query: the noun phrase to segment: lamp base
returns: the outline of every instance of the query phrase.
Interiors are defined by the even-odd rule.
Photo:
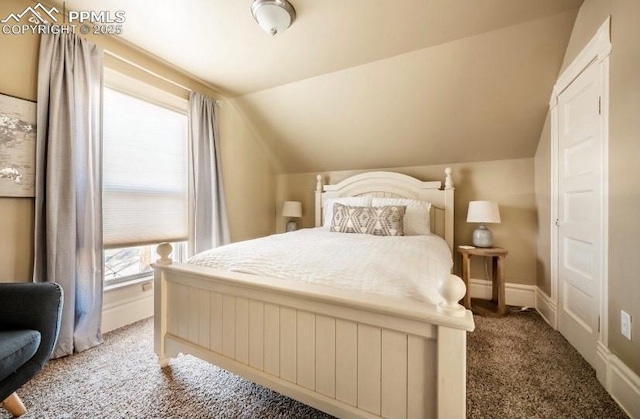
[[[286,227],[286,232],[289,232],[296,231],[298,228],[296,221],[294,219],[290,219]]]
[[[493,245],[493,236],[491,231],[486,227],[484,223],[481,223],[479,227],[473,232],[472,242],[475,247],[484,248],[491,248]]]

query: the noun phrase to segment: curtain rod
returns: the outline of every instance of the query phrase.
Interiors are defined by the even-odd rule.
[[[171,84],[184,90],[188,92],[192,92],[192,89],[168,78],[158,74],[146,68],[111,51],[104,49],[104,53],[125,63],[134,67],[155,77]]]
[[[104,53],[123,62],[159,79],[169,83],[190,93],[193,91],[192,89],[168,78],[158,74],[144,67],[121,56],[111,51],[104,49]],[[222,102],[218,99],[214,99],[215,105],[222,107]]]

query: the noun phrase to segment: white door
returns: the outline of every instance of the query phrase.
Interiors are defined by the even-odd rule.
[[[603,119],[600,108],[602,92],[602,70],[600,65],[592,64],[558,96],[558,226],[558,272],[559,310],[558,325],[560,331],[591,365],[595,367],[597,342],[599,333],[600,291],[603,278],[603,223],[604,188],[603,171],[604,154],[602,132]]]

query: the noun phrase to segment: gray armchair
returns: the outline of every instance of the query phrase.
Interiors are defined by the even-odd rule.
[[[15,416],[20,416],[26,412],[24,406],[15,392],[38,373],[50,358],[58,336],[63,299],[62,287],[54,283],[0,283],[0,399],[2,406]]]

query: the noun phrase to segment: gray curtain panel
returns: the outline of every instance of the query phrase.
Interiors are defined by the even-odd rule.
[[[55,358],[86,350],[102,342],[101,325],[103,286],[102,219],[102,146],[101,119],[103,66],[101,49],[87,41],[72,34],[42,35],[39,60],[37,118],[34,282],[52,281],[60,284],[64,291],[64,304],[59,338],[53,354]]]
[[[191,165],[193,172],[193,193],[194,197],[191,218],[191,238],[192,242],[191,251],[196,253],[229,243],[230,239],[222,174],[217,109],[215,100],[197,92],[192,92],[190,96],[190,117]]]

